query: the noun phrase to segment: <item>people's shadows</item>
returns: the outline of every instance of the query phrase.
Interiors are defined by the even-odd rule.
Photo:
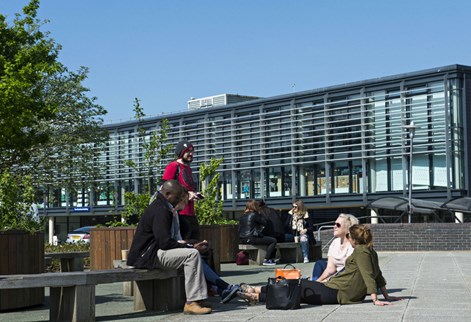
[[[226,304],[222,304],[218,299],[216,303],[215,303],[211,301],[213,313],[220,312],[226,312],[240,310],[246,310],[249,308],[254,306],[254,305],[250,305],[242,299],[236,298],[235,299]],[[264,305],[264,303],[260,304],[259,302],[258,304],[254,304],[257,305]]]
[[[260,274],[261,271],[259,270],[253,269],[255,270],[250,270],[232,271],[224,271],[220,273],[220,276],[224,277],[233,276],[242,276],[249,275]]]
[[[388,293],[392,293],[401,292],[407,289],[408,288],[395,288],[391,289],[389,288],[387,289]]]
[[[170,313],[178,313],[183,311],[181,310],[177,310],[179,311],[168,311],[164,312],[148,311],[139,311],[128,313],[103,316],[96,316],[95,321],[116,321],[123,320],[136,319],[137,321],[146,317],[149,317],[161,315],[166,315]]]
[[[128,299],[130,298],[119,294],[114,293],[116,294],[100,295],[96,295],[95,298],[95,304],[100,304],[110,302],[129,302],[133,300]]]
[[[387,288],[388,294],[389,294],[393,296],[400,297],[404,300],[409,299],[415,299],[418,297],[407,295],[405,295],[403,296],[399,294],[393,294],[396,293],[400,293],[403,291],[407,290],[407,288]]]

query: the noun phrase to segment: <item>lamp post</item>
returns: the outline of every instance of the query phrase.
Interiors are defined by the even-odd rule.
[[[413,141],[415,133],[416,127],[413,121],[411,121],[409,125],[403,126],[408,130],[410,142],[409,148],[410,147],[409,163],[408,180],[408,222],[410,225],[413,211],[412,206],[412,171],[413,149]]]

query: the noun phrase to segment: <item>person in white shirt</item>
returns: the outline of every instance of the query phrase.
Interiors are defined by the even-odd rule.
[[[319,260],[315,263],[312,274],[311,280],[320,282],[324,282],[328,280],[333,276],[344,269],[346,259],[351,255],[354,250],[346,236],[349,231],[349,228],[354,225],[359,223],[358,219],[354,216],[349,214],[345,214],[341,213],[335,221],[333,233],[335,238],[329,247],[327,260]]]

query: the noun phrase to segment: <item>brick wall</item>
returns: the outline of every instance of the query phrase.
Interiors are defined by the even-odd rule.
[[[379,251],[422,251],[445,250],[471,250],[471,223],[455,224],[457,223],[419,223],[405,224],[402,223],[398,224],[380,224],[368,225],[372,230],[375,249]],[[332,238],[332,230],[326,230],[321,232],[321,238],[323,246]],[[323,252],[327,253],[327,247]]]

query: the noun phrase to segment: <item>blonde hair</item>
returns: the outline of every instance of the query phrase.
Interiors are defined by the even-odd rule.
[[[358,225],[359,224],[359,220],[354,216],[350,214],[341,213],[338,217],[343,219],[345,224],[345,229],[348,230],[349,230],[350,227],[354,225]]]
[[[373,247],[373,238],[372,233],[370,229],[364,225],[354,224],[356,225],[352,225],[349,229],[349,232],[350,238],[354,240],[356,245],[365,245],[370,248]]]

